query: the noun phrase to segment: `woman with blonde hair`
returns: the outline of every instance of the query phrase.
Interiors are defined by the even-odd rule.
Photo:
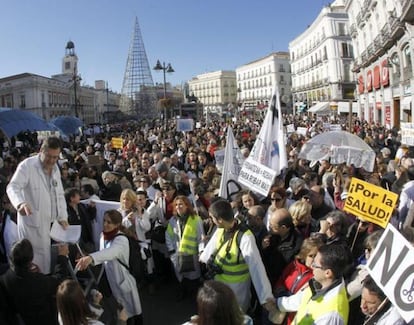
[[[285,267],[279,279],[276,283],[273,291],[276,296],[289,296],[298,292],[313,276],[313,274],[311,266],[317,253],[319,248],[324,244],[322,237],[316,232],[315,235],[305,239],[298,254],[295,259]],[[286,324],[291,324],[295,316],[295,313],[289,313],[287,317]]]
[[[91,310],[80,285],[77,281],[68,279],[62,282],[57,289],[56,298],[59,323],[61,325],[102,325],[104,324],[96,319],[97,316]]]
[[[141,196],[139,201],[137,194],[131,189],[125,189],[121,192],[120,201],[120,211],[123,217],[122,224],[127,230],[128,234],[133,237],[140,241],[145,241],[145,233],[150,230],[151,227],[149,214],[145,208],[146,200],[141,198]]]
[[[307,200],[303,199],[295,202],[289,208],[289,213],[291,214],[294,226],[297,231],[302,234],[303,238],[309,237],[312,232],[317,232],[318,228],[317,222],[311,217],[312,206]]]
[[[137,191],[137,194],[131,189],[124,189],[121,194],[120,201],[121,206],[119,210],[123,217],[122,224],[125,229],[126,234],[138,240],[139,243],[141,256],[143,261],[146,261],[147,274],[149,275],[153,274],[154,268],[154,262],[152,257],[151,240],[147,238],[146,234],[151,228],[150,216],[148,212],[145,208],[147,196],[145,191]]]

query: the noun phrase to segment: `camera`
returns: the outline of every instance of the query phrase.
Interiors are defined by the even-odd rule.
[[[222,268],[216,264],[214,262],[215,256],[211,256],[208,261],[206,265],[207,270],[205,274],[204,273],[204,278],[207,280],[213,280],[216,275],[221,274],[224,272]]]

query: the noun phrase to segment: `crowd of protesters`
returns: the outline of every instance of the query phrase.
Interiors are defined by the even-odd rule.
[[[63,143],[57,162],[66,199],[69,224],[81,224],[82,230],[80,246],[87,256],[80,259],[76,249],[69,249],[70,260],[82,270],[105,261],[106,240],[121,231],[139,240],[147,274],[146,284],[153,290],[161,290],[164,281],[178,281],[177,300],[189,295],[195,296],[204,279],[216,279],[229,285],[235,293],[243,312],[250,315],[257,324],[271,324],[271,318],[281,314],[285,325],[311,317],[317,324],[363,324],[367,321],[379,324],[405,324],[385,295],[367,275],[365,264],[381,235],[381,227],[342,211],[351,177],[356,177],[399,194],[399,202],[391,221],[410,242],[414,242],[414,161],[409,147],[401,144],[401,134],[397,128],[391,129],[354,118],[350,125],[348,120],[327,121],[298,115],[284,115],[284,125],[306,128],[306,133],[287,133],[288,168],[277,177],[267,197],[262,197],[246,189],[217,198],[222,170],[215,163],[215,151],[225,148],[227,126],[231,125],[236,140],[244,156],[248,156],[260,130],[261,121],[213,121],[188,132],[177,132],[173,120],[168,126],[128,123],[111,132],[89,132]],[[327,122],[339,123],[343,129],[358,135],[376,151],[374,172],[343,165],[331,165],[328,159],[314,163],[298,158],[302,145],[313,136],[326,130]],[[27,132],[18,139],[0,139],[2,152],[0,160],[1,260],[3,273],[13,264],[13,242],[19,239],[15,229],[17,211],[6,194],[6,188],[20,163],[40,150],[41,140]],[[113,234],[104,233],[101,251],[93,244],[92,223],[97,221],[94,200],[120,202],[118,221],[105,217],[106,226]],[[245,296],[226,274],[223,260],[233,253],[232,263],[239,263],[239,256],[247,266],[236,270],[247,274],[243,281],[255,284]],[[225,241],[227,232],[244,231],[241,239],[234,235],[228,244],[217,242],[221,227]],[[96,315],[105,325],[117,322],[104,314]],[[114,148],[111,140],[115,137],[124,139],[122,148]],[[211,260],[222,266],[222,270],[211,270]],[[205,256],[204,248],[209,249],[212,256],[199,260],[199,255]],[[141,315],[140,299],[134,294],[140,312],[131,315]],[[238,315],[235,319],[252,322],[250,318]],[[117,242],[124,248],[127,241],[118,237]],[[106,290],[100,288],[105,296],[112,288],[106,284]],[[123,249],[118,249],[124,260],[128,260]],[[61,298],[58,307],[62,310],[65,299]],[[91,305],[83,313],[89,317]],[[220,257],[222,246],[227,252]],[[1,299],[11,299],[3,293]],[[368,302],[375,298],[375,306]],[[61,285],[59,296],[64,293]]]

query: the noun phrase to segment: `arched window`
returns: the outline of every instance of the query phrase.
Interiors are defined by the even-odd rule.
[[[409,45],[407,43],[403,49],[402,54],[403,52],[403,67],[406,68],[411,68],[412,64],[411,59],[411,53]]]

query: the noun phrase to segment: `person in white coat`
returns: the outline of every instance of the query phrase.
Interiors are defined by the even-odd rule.
[[[18,166],[7,187],[7,194],[12,204],[18,212],[17,224],[19,240],[25,238],[31,241],[34,251],[34,262],[39,268],[42,273],[48,274],[51,270],[51,242],[50,235],[51,223],[57,220],[65,229],[68,225],[67,218],[67,210],[61,178],[60,171],[57,164],[61,150],[61,143],[59,139],[55,137],[49,137],[42,143],[39,154],[25,159]]]
[[[145,208],[146,200],[146,191],[137,191],[137,194],[131,189],[124,189],[121,194],[120,201],[121,206],[119,210],[123,216],[122,225],[127,229],[128,235],[138,240],[141,248],[141,255],[142,259],[147,261],[147,274],[153,274],[154,264],[152,257],[147,257],[151,254],[150,239],[146,239],[146,234],[151,228],[150,218],[149,214]]]
[[[129,260],[129,247],[128,238],[122,234],[122,216],[120,212],[116,210],[107,210],[104,215],[103,234],[100,241],[100,251],[92,253],[90,255],[80,258],[77,262],[76,268],[80,270],[84,270],[90,265],[96,265],[103,264],[108,282],[113,295],[120,305],[122,305],[127,315],[127,325],[142,325],[143,323],[141,303],[135,279],[130,273],[128,269],[119,262],[121,262],[128,266]]]

